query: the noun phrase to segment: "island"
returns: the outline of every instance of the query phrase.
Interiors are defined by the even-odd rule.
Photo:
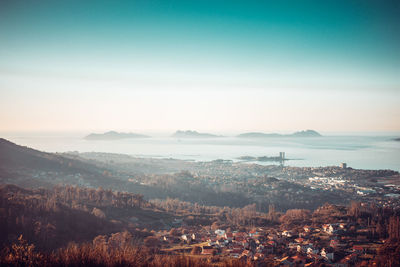
[[[172,137],[181,138],[212,138],[221,137],[223,136],[207,133],[200,133],[196,131],[187,130],[185,131],[177,130],[172,136]]]
[[[110,132],[100,133],[102,134],[92,133],[84,137],[84,139],[89,140],[115,140],[133,138],[149,138],[150,136],[134,133],[122,133],[114,131],[108,131]]]
[[[270,161],[274,162],[278,162],[283,163],[288,160],[290,160],[285,157],[285,152],[281,152],[280,151],[279,156],[260,156],[256,157],[252,156],[242,156],[238,158],[239,160],[246,161],[253,161],[266,162]]]
[[[244,133],[239,135],[236,137],[243,138],[261,138],[280,137],[321,137],[322,135],[317,132],[313,130],[306,130],[302,131],[299,131],[292,134],[288,134],[268,133],[254,132]]]
[[[395,141],[400,141],[400,138],[394,138],[396,139],[392,139]]]
[[[321,137],[322,135],[317,132],[313,130],[307,130],[303,131],[299,131],[294,133],[288,136],[299,137]]]

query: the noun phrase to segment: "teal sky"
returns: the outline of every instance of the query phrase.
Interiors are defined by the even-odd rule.
[[[212,131],[258,130],[262,131],[293,130],[308,128],[325,131],[400,131],[398,102],[400,98],[400,1],[394,1],[138,1],[4,1],[0,1],[0,118],[2,131],[26,130],[157,130],[194,129]]]

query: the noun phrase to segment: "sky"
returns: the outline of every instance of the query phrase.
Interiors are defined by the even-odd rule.
[[[181,1],[155,1],[151,0],[135,1],[23,1],[1,0],[0,6],[0,131],[105,131],[110,130],[143,132],[188,129],[218,133],[248,131],[274,132],[313,129],[320,131],[356,132],[400,132],[400,1],[288,1],[221,1],[217,0]]]

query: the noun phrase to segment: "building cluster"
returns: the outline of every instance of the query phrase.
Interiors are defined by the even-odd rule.
[[[179,236],[172,236],[161,232],[157,234],[162,242],[162,249],[164,253],[178,254],[184,252],[188,253],[194,250],[194,247],[198,247],[196,254],[207,256],[219,255],[225,257],[250,259],[256,261],[268,258],[278,265],[293,266],[311,266],[316,263],[324,262],[336,266],[349,266],[373,263],[377,253],[377,249],[383,242],[371,238],[369,227],[346,223],[329,223],[316,226],[305,225],[301,228],[276,230],[276,228],[256,228],[249,231],[228,231],[220,229],[213,230],[185,228],[186,233]]]

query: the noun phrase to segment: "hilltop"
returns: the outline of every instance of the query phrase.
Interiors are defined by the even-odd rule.
[[[115,140],[133,138],[146,138],[150,137],[150,136],[134,133],[121,133],[114,131],[108,131],[110,132],[102,133],[103,134],[92,133],[83,138],[87,140]]]
[[[303,131],[299,131],[292,134],[288,134],[268,133],[254,132],[244,133],[239,135],[236,137],[245,138],[260,138],[279,137],[321,137],[322,135],[317,132],[313,130],[305,130]]]

